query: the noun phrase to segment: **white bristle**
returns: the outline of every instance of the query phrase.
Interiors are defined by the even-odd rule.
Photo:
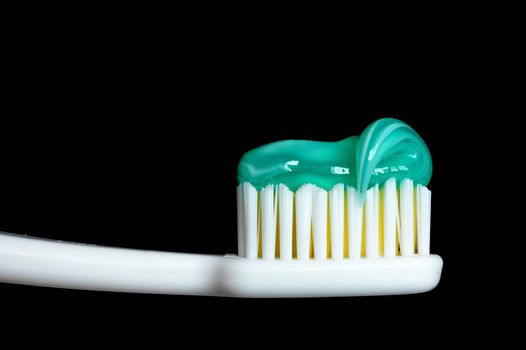
[[[347,205],[348,227],[349,240],[348,242],[349,246],[348,249],[350,258],[361,258],[362,240],[363,207],[363,202],[360,197],[356,189],[348,186],[347,191]]]
[[[401,256],[408,256],[414,254],[414,194],[413,181],[409,179],[403,179],[400,185],[400,223],[401,227],[400,238]]]
[[[295,196],[296,214],[296,228],[297,258],[301,260],[305,260],[309,259],[310,253],[310,241],[311,225],[312,203],[312,194],[314,187],[311,185],[304,185],[297,191]]]
[[[327,258],[327,198],[328,194],[326,190],[320,189],[315,189],[313,196],[312,219],[312,225],[314,249],[314,258],[318,260],[323,260]]]
[[[385,182],[383,190],[383,223],[384,245],[384,257],[395,257],[397,252],[396,239],[397,218],[398,212],[398,200],[396,188],[396,180],[393,177]]]
[[[431,216],[430,218],[431,210],[431,191],[424,186],[420,185],[417,185],[417,209],[418,207],[417,216],[417,228],[418,236],[417,240],[418,244],[418,253],[421,255],[430,255],[430,224]]]
[[[269,185],[260,192],[261,208],[261,219],[262,241],[262,255],[264,259],[275,259],[276,241],[276,219],[275,217],[276,213],[275,208],[276,202],[275,204],[274,185]]]
[[[336,184],[330,192],[329,198],[330,216],[330,226],[331,248],[331,253],[332,259],[343,259],[344,255],[344,201],[345,197],[343,184]]]
[[[293,231],[293,205],[294,193],[288,189],[288,187],[283,184],[279,184],[279,223],[280,245],[280,259],[287,260],[292,259],[293,239],[292,241]]]
[[[244,208],[243,192],[242,186],[238,186],[236,190],[237,200],[237,211],[238,217],[237,215],[238,237],[238,253],[240,257],[246,257],[245,235],[246,235],[245,231]]]
[[[366,240],[366,256],[371,258],[375,258],[379,256],[379,195],[378,184],[377,184],[366,192],[365,208],[366,216],[365,238]]]
[[[244,226],[246,242],[246,257],[251,258],[256,258],[258,254],[258,193],[255,187],[248,183],[244,183],[242,186],[243,192],[244,216]]]
[[[328,258],[328,245],[330,240],[330,257],[335,260],[360,258],[362,254],[362,242],[365,247],[365,257],[369,258],[418,255],[430,255],[431,191],[422,185],[413,186],[413,181],[409,179],[401,180],[398,192],[396,179],[392,178],[386,181],[382,187],[375,185],[362,195],[354,188],[337,183],[329,192],[309,184],[303,185],[294,193],[283,184],[267,186],[258,192],[255,187],[247,183],[240,185],[237,190],[238,210],[238,242],[239,256],[253,258],[261,257],[268,260],[276,258],[277,239],[279,235],[279,259],[288,260],[295,258],[302,260],[313,258],[317,260],[324,260]],[[347,232],[348,245],[344,246]]]

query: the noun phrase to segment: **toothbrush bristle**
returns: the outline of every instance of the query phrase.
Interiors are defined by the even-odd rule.
[[[413,180],[405,179],[399,183],[399,190],[395,179],[391,178],[381,186],[375,185],[362,195],[355,188],[338,184],[328,191],[309,184],[302,186],[294,193],[284,185],[269,185],[258,191],[250,183],[243,183],[237,187],[238,213],[238,255],[242,257],[289,260],[294,259],[305,260],[312,258],[318,260],[332,259],[337,260],[344,259],[386,257],[420,255],[428,255],[430,251],[430,226],[431,192],[427,187],[420,185],[413,186]]]

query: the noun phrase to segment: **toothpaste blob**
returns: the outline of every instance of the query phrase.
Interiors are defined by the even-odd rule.
[[[302,140],[288,140],[271,143],[254,149],[244,154],[239,163],[237,176],[239,183],[249,182],[259,190],[269,184],[285,184],[290,190],[295,191],[304,184],[312,184],[329,191],[335,184],[341,183],[354,187],[361,193],[373,186],[393,177],[400,181],[406,178],[412,179],[414,182],[425,186],[429,183],[432,172],[431,156],[427,146],[418,134],[404,122],[391,118],[383,118],[369,125],[360,136],[352,136],[337,142],[325,142]]]

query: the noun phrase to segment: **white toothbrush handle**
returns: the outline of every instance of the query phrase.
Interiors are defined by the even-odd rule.
[[[439,283],[442,267],[442,259],[436,255],[382,258],[307,260],[273,260],[241,258],[114,248],[62,242],[28,237],[0,232],[0,282],[63,288],[124,292],[241,297],[321,297],[401,294],[425,292],[435,287]]]
[[[221,276],[220,269],[221,263],[225,258],[221,256],[175,253],[106,247],[71,243],[28,237],[6,233],[0,233],[0,282],[63,288],[127,292],[198,295],[221,295]]]

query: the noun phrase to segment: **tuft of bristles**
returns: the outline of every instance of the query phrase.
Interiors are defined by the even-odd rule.
[[[311,258],[319,260],[332,259],[338,260],[345,259],[424,255],[428,255],[430,250],[430,232],[431,192],[427,187],[420,185],[414,186],[412,180],[404,179],[397,185],[395,178],[390,178],[382,186],[376,185],[361,195],[355,188],[338,184],[328,191],[309,184],[303,185],[294,193],[283,184],[266,186],[259,191],[249,183],[240,184],[237,189],[238,231],[238,255],[242,257],[289,260],[293,259],[306,260]]]

